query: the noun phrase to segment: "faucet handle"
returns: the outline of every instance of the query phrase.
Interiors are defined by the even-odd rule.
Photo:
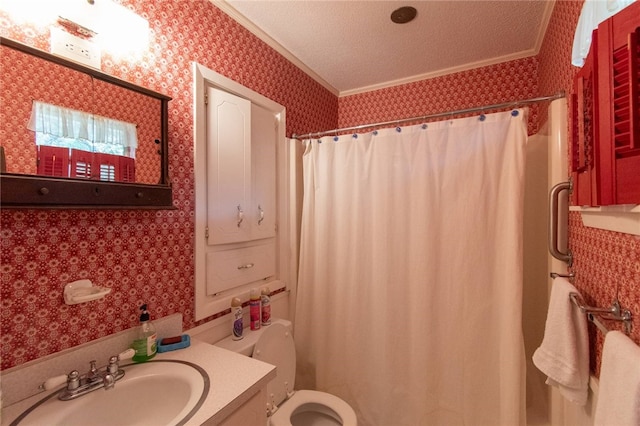
[[[111,356],[107,367],[107,373],[112,375],[117,373],[119,369],[118,358],[117,356]]]
[[[70,391],[74,390],[80,387],[80,375],[78,371],[76,370],[72,370],[67,377],[67,390]]]
[[[118,360],[121,361],[125,360],[130,359],[135,355],[135,350],[131,348],[128,349],[122,352],[117,355]]]
[[[114,388],[116,379],[115,378],[112,374],[106,374],[103,378],[103,385],[105,390],[109,390]]]
[[[60,375],[58,376],[50,377],[41,384],[39,388],[46,391],[50,390],[59,386],[67,382],[67,375]]]
[[[90,360],[90,368],[88,373],[87,374],[87,378],[89,381],[93,381],[99,377],[99,371],[96,365],[96,360],[92,360],[91,362]]]

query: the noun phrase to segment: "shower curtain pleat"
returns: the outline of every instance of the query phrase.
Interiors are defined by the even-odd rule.
[[[526,134],[526,110],[519,110],[517,115],[507,112],[440,122],[356,135],[310,141],[303,157],[304,190],[299,273],[295,318],[295,333],[298,356],[297,388],[316,389],[336,394],[346,400],[357,413],[360,425],[524,425],[524,352],[521,327],[523,186]]]

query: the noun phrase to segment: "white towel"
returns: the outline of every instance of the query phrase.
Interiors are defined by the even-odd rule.
[[[606,336],[604,344],[600,376],[600,383],[594,421],[594,426],[640,426],[640,346],[636,345],[632,340],[619,331],[609,331]]]
[[[575,287],[564,278],[556,278],[552,286],[543,340],[540,346],[534,353],[532,359],[537,368],[548,376],[546,384],[558,387],[560,394],[570,401],[580,405],[585,405],[588,397],[589,369],[589,354],[587,324],[586,315],[579,310],[571,301],[568,295],[572,292],[578,293]]]

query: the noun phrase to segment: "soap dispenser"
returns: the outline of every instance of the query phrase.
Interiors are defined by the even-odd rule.
[[[140,316],[140,325],[137,331],[137,336],[131,347],[135,350],[135,354],[132,359],[135,362],[144,362],[150,360],[155,356],[157,349],[157,341],[156,343],[157,336],[155,328],[150,319],[149,313],[147,310],[147,305],[143,304],[139,309],[143,312]]]

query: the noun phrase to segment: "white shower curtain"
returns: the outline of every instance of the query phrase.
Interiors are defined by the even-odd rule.
[[[328,391],[345,399],[356,411],[360,425],[500,425],[511,426],[525,423],[524,386],[524,353],[521,328],[523,188],[526,133],[526,109],[349,136],[310,141],[303,157],[304,191],[299,278],[295,314],[295,335],[298,354],[298,381],[295,387]]]

